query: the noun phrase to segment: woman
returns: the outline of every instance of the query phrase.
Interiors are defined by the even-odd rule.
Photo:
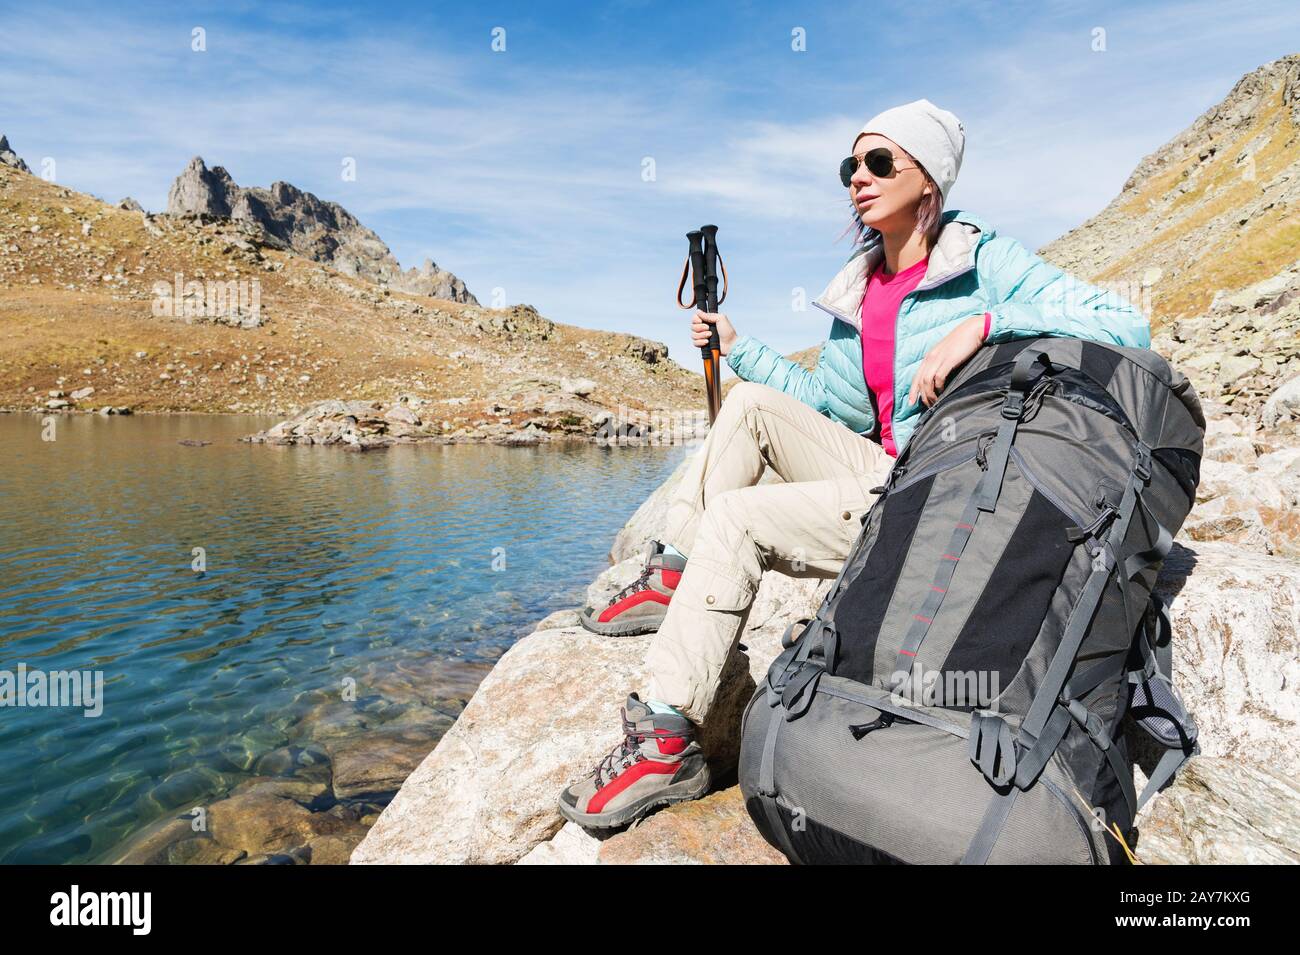
[[[695,455],[672,501],[663,542],[649,541],[644,573],[604,607],[584,610],[584,627],[611,636],[658,631],[648,653],[649,685],[628,697],[623,714],[623,741],[559,798],[561,813],[587,827],[606,828],[626,825],[657,807],[705,794],[711,780],[699,736],[764,570],[772,568],[797,577],[838,575],[874,498],[870,489],[883,484],[925,407],[934,403],[945,383],[983,344],[1046,336],[1068,336],[1149,348],[1147,317],[1118,296],[1074,279],[966,212],[942,209],[963,159],[964,129],[957,117],[924,99],[887,110],[865,124],[839,171],[851,200],[860,246],[814,304],[834,317],[815,372],[805,370],[752,337],[738,335],[726,315],[695,313],[693,342],[704,345],[714,324],[729,365],[743,381],[731,389],[700,452]],[[756,486],[765,468],[771,468],[783,482]]]

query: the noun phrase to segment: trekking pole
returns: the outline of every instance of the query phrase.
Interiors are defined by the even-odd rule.
[[[717,225],[707,225],[687,233],[688,253],[678,291],[678,306],[684,309],[699,309],[707,313],[714,313],[725,298],[727,286],[725,267],[717,251],[716,239]],[[700,347],[704,362],[706,390],[710,425],[715,420],[721,405],[720,370],[720,342],[716,325],[711,325],[709,342]],[[689,275],[692,282],[694,299],[689,303],[683,303],[681,297]],[[719,265],[722,269],[723,291],[719,298],[717,288]]]
[[[706,225],[701,227],[704,245],[705,297],[705,313],[717,314],[720,303],[718,292],[718,271],[719,258],[716,239],[718,229],[717,225]],[[709,352],[707,364],[712,371],[713,387],[709,393],[710,401],[710,421],[714,420],[720,410],[721,401],[720,366],[720,345],[718,327],[714,323],[710,328]]]

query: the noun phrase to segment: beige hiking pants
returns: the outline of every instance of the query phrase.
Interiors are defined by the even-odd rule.
[[[703,724],[715,695],[723,666],[741,634],[762,574],[769,567],[794,577],[834,578],[839,572],[861,528],[860,520],[875,498],[870,489],[884,483],[895,461],[879,443],[856,434],[798,400],[768,386],[744,381],[731,388],[701,449],[695,455],[670,506],[664,541],[690,557],[664,620],[647,653],[650,681],[643,696],[677,707],[697,724]],[[784,483],[754,486],[768,466]]]

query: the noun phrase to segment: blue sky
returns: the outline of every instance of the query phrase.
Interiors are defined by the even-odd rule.
[[[627,1],[601,5],[518,3],[123,4],[0,4],[0,129],[31,166],[53,157],[59,182],[113,201],[127,194],[160,211],[171,181],[193,154],[226,168],[244,186],[284,180],[343,204],[383,238],[406,267],[428,257],[459,275],[486,305],[497,288],[506,304],[529,303],[556,321],[639,334],[665,342],[690,369],[699,363],[673,299],[689,228],[715,221],[733,285],[725,310],[739,328],[787,352],[822,340],[829,320],[820,311],[792,309],[793,289],[817,295],[848,255],[847,201],[835,170],[861,124],[879,110],[924,96],[960,116],[968,132],[965,160],[947,206],[972,210],[1034,249],[1088,219],[1116,195],[1134,166],[1225,95],[1243,73],[1300,48],[1300,9],[1293,0],[1264,0],[1227,9],[1220,2],[1132,3],[1051,2],[728,4]],[[206,52],[191,50],[194,28],[205,30]],[[356,159],[355,182],[341,176],[345,156]],[[494,28],[504,28],[505,51],[492,50]],[[791,49],[796,27],[807,36],[804,52]],[[1105,52],[1093,51],[1096,29],[1105,30]]]

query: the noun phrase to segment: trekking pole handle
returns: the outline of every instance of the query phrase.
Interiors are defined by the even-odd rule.
[[[703,234],[703,260],[705,284],[705,311],[711,314],[716,313],[719,306],[718,293],[718,276],[717,272],[718,254],[716,240],[718,229],[717,225],[703,225],[699,231]],[[711,353],[720,351],[720,339],[717,326],[714,322],[710,327],[710,339],[708,347]]]
[[[706,245],[704,230],[692,230],[686,234],[689,243],[688,262],[692,277],[694,292],[693,307],[708,312],[707,303],[708,296],[706,274]],[[717,330],[711,333],[710,342],[700,347],[702,358],[709,359],[712,353],[712,339]]]

